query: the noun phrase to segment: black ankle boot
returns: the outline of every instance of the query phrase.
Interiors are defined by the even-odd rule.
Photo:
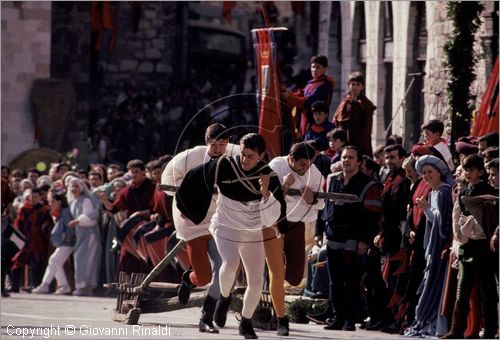
[[[253,326],[251,320],[246,318],[242,317],[239,327],[239,334],[243,336],[244,336],[245,339],[258,339],[258,338],[253,328]]]
[[[231,294],[227,297],[222,296],[222,294],[221,294],[216,304],[215,310],[214,312],[213,319],[215,323],[219,328],[223,328],[224,327],[226,322],[227,314],[231,301]]]
[[[285,316],[281,318],[278,318],[277,331],[277,335],[282,336],[288,336],[289,334],[289,320],[288,316]]]
[[[188,270],[183,273],[181,282],[178,289],[178,298],[179,302],[182,306],[187,304],[192,290],[195,286],[191,283],[189,276],[192,271],[193,270]]]
[[[213,333],[215,334],[220,332],[214,327],[213,322],[213,316],[217,300],[208,295],[207,294],[201,313],[201,317],[199,323],[199,331],[202,332]]]

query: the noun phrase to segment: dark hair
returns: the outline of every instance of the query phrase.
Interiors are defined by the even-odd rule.
[[[88,176],[88,177],[93,176],[98,176],[101,181],[103,180],[102,176],[99,172],[93,171],[91,171]]]
[[[260,155],[266,151],[266,144],[264,139],[260,134],[254,133],[248,133],[241,138],[240,143],[242,147],[251,149],[255,151]]]
[[[402,145],[402,137],[398,135],[394,134],[387,137],[386,142],[386,146],[398,144]]]
[[[50,185],[46,184],[44,185],[43,185],[37,188],[38,189],[40,190],[40,194],[42,194],[48,192],[50,189],[51,188]]]
[[[363,155],[362,157],[362,161],[365,163],[365,167],[369,170],[373,171],[376,174],[378,174],[380,170],[380,165],[377,164],[372,158],[367,155]]]
[[[218,123],[214,123],[207,128],[205,134],[205,142],[207,142],[211,140],[221,140],[219,139],[228,140],[229,138],[229,133],[226,126],[222,124]]]
[[[496,132],[490,132],[478,138],[478,142],[485,142],[487,145],[487,147],[496,146],[500,145],[499,144],[499,134]]]
[[[90,173],[86,170],[84,169],[80,169],[76,172],[79,174],[85,174],[86,176],[87,178],[89,174]]]
[[[482,152],[482,156],[491,160],[499,157],[499,147],[495,146],[488,147],[488,148]]]
[[[421,126],[421,130],[428,130],[432,132],[433,133],[438,133],[441,135],[443,134],[444,130],[444,125],[442,121],[435,119],[428,121]]]
[[[147,171],[151,171],[155,169],[161,169],[162,167],[162,165],[159,160],[152,160],[146,164],[146,169]]]
[[[480,170],[484,170],[484,161],[483,157],[482,157],[477,154],[473,154],[466,156],[463,161],[463,165],[462,166],[464,170],[470,170],[475,169]]]
[[[289,155],[295,159],[293,160],[297,160],[303,159],[310,160],[314,159],[314,158],[316,154],[316,150],[310,143],[300,142],[301,143],[296,143],[292,145],[290,150]]]
[[[359,148],[353,145],[349,145],[345,147],[343,151],[344,153],[347,150],[355,150],[357,154],[357,158],[358,162],[362,162],[362,156],[361,152]]]
[[[174,157],[170,154],[166,154],[158,158],[158,160],[160,163],[162,168],[166,168],[165,167],[173,158]]]
[[[406,150],[399,144],[395,144],[387,146],[384,149],[384,153],[389,153],[395,151],[399,152],[398,153],[398,157],[400,158],[407,157],[408,154]]]
[[[486,169],[491,169],[493,168],[499,171],[499,159],[497,158],[495,158],[486,163],[485,166]]]
[[[320,100],[313,102],[311,106],[311,112],[324,112],[328,114],[329,113],[329,109],[325,102],[321,100]]]
[[[328,67],[328,60],[326,56],[320,55],[315,55],[317,56],[313,56],[310,60],[310,64],[315,63],[322,65],[324,67]]]
[[[66,166],[68,169],[68,171],[71,170],[71,166],[67,163],[61,163],[57,165],[56,170],[59,172],[61,168],[61,167]]]
[[[35,173],[39,175],[40,177],[41,173],[38,169],[34,168],[29,168],[27,171],[27,173]]]
[[[331,141],[335,141],[333,140],[338,139],[342,142],[345,143],[347,140],[347,134],[345,130],[341,128],[337,128],[328,132],[326,136]]]
[[[23,170],[16,168],[17,169],[13,169],[11,173],[11,177],[16,178],[17,178],[21,179],[25,177],[25,174]]]
[[[321,151],[321,150],[320,146],[316,140],[313,139],[309,140],[303,142],[309,145],[315,149],[316,150]]]
[[[34,193],[35,193],[40,195],[41,193],[41,192],[40,188],[34,188],[32,189],[31,190],[32,195]]]
[[[4,169],[6,169],[9,174],[10,170],[8,166],[2,165],[4,166],[1,166],[2,171]]]
[[[113,163],[108,165],[108,169],[113,168],[111,169],[116,169],[122,172],[123,172],[123,171],[122,167],[119,164]]]
[[[361,84],[365,85],[365,79],[363,73],[362,73],[358,71],[353,71],[355,72],[351,72],[348,77],[348,81],[347,84],[349,84],[353,81],[361,83]]]
[[[145,169],[145,165],[143,161],[139,159],[133,159],[127,163],[127,169],[129,170],[132,168],[138,168],[142,170],[143,172]]]
[[[56,189],[52,189],[48,191],[53,196],[51,197],[60,202],[61,202],[61,208],[65,208],[68,207],[68,203],[66,197],[66,196],[63,191]]]
[[[107,168],[104,164],[100,163],[97,163],[92,165],[91,169],[96,167],[101,169],[102,173],[101,175],[101,179],[105,182],[109,181],[108,180],[107,175]]]

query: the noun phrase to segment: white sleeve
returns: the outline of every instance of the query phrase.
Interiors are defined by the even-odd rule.
[[[93,211],[94,211],[94,207],[90,199],[86,199],[83,201],[82,214],[80,215],[76,218],[79,222],[78,226],[83,227],[91,227],[97,225],[97,220],[92,219],[88,216],[92,215]]]
[[[280,202],[276,199],[272,192],[267,200],[261,199],[260,204],[260,213],[261,221],[263,225],[269,227],[275,224],[278,220],[280,216],[281,210],[281,206]]]
[[[204,163],[206,152],[206,146],[198,146],[194,148],[186,150],[178,154],[168,163],[163,172],[161,178],[161,183],[163,184],[175,186],[180,186],[186,174],[193,168]],[[169,196],[175,196],[175,192],[165,191]]]
[[[237,156],[241,154],[240,148],[241,147],[237,144],[228,143],[226,147],[226,152],[224,153],[230,157],[232,157]]]

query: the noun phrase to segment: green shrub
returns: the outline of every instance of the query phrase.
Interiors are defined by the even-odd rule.
[[[314,300],[300,298],[288,303],[287,302],[286,310],[289,317],[290,321],[294,323],[298,323],[307,324],[309,321],[306,316],[308,314],[314,314],[319,313],[325,310],[327,302],[318,302]]]

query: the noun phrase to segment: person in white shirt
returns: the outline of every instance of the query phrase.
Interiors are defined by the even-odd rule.
[[[208,212],[205,218],[200,224],[196,225],[182,214],[177,207],[177,203],[175,197],[172,206],[172,212],[177,238],[185,241],[189,260],[192,268],[184,273],[178,292],[179,302],[184,305],[188,302],[191,290],[197,286],[204,286],[211,283],[202,310],[202,314],[199,324],[199,332],[219,333],[213,325],[213,314],[219,294],[219,269],[221,265],[221,260],[214,240],[209,230],[210,221],[215,210],[217,194],[213,194]],[[161,184],[180,186],[186,174],[192,169],[209,161],[224,154],[239,154],[240,149],[238,145],[230,144],[228,130],[223,124],[215,123],[208,127],[205,134],[205,145],[186,150],[176,155],[167,165],[162,174]],[[176,193],[166,191],[170,196]]]
[[[222,262],[219,274],[220,294],[214,313],[214,323],[221,328],[225,326],[234,280],[242,262],[246,274],[247,286],[243,300],[242,317],[239,328],[239,333],[249,340],[257,338],[251,320],[260,298],[262,291],[265,256],[262,227],[278,224],[281,231],[286,221],[286,205],[278,177],[263,160],[266,146],[262,135],[251,133],[242,137],[240,141],[241,155],[234,157],[222,156],[218,159],[214,159],[190,171],[177,191],[177,206],[184,215],[196,224],[203,221],[209,208],[214,185],[218,187],[219,193],[216,204],[216,210],[212,218],[209,229],[215,240]]]
[[[270,280],[270,291],[273,304],[278,320],[277,334],[283,336],[289,335],[289,320],[285,313],[285,290],[283,286],[285,279],[293,286],[299,285],[304,277],[305,259],[305,223],[317,221],[318,211],[324,208],[324,200],[317,200],[312,192],[322,192],[322,175],[313,163],[316,153],[314,147],[307,143],[301,143],[293,144],[288,156],[276,157],[269,164],[272,170],[277,173],[286,195],[287,189],[298,189],[302,192],[302,196],[293,196],[287,195],[285,199],[287,208],[287,231],[280,237],[274,237],[276,227],[263,229],[264,242]]]

